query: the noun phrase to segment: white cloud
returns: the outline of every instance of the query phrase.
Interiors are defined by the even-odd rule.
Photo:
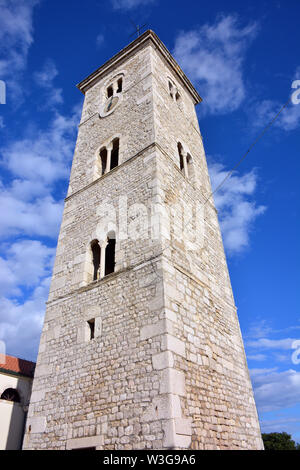
[[[272,327],[269,324],[266,319],[262,319],[250,324],[246,337],[255,338],[259,338],[267,336],[269,333],[273,331]]]
[[[274,349],[291,350],[292,348],[292,344],[295,340],[295,337],[294,339],[290,338],[276,339],[276,340],[265,338],[260,338],[260,339],[252,341],[247,341],[246,345],[250,348],[269,349]]]
[[[3,156],[3,160],[7,167],[16,177],[34,182],[41,181],[45,184],[50,184],[57,180],[68,177],[69,167],[73,151],[74,141],[74,132],[78,117],[76,112],[71,118],[57,113],[55,116],[48,129],[42,131],[35,128],[26,130],[26,137],[20,139],[13,142],[0,150]]]
[[[58,233],[63,207],[62,195],[56,184],[61,180],[67,180],[74,149],[75,136],[79,119],[80,110],[78,105],[70,116],[65,116],[52,109],[54,116],[47,129],[42,129],[34,123],[27,125],[22,136],[0,148],[1,164],[12,177],[0,183],[0,204],[3,209],[0,221],[0,235],[3,240],[13,236],[21,237],[16,242],[2,243],[0,262],[0,294],[5,291],[5,296],[0,298],[0,338],[5,341],[8,354],[35,360],[49,288],[50,274],[55,250],[40,241],[23,239],[27,236],[36,237],[41,236],[56,239]],[[51,96],[52,106],[62,101],[52,94],[53,82],[58,73],[54,63],[48,60],[42,70],[35,74],[35,80]]]
[[[247,354],[247,359],[260,362],[265,361],[267,358],[267,356],[263,354]]]
[[[245,336],[247,338],[265,338],[271,334],[284,334],[288,332],[298,330],[300,329],[300,325],[298,324],[293,325],[285,327],[280,329],[276,329],[265,319],[261,319],[251,323]]]
[[[276,126],[281,128],[286,131],[291,131],[297,129],[299,129],[300,125],[300,105],[298,104],[299,105],[291,104],[287,109],[283,111],[282,116],[281,116],[276,124]]]
[[[249,246],[249,235],[253,224],[256,218],[265,212],[266,207],[261,205],[257,206],[254,200],[249,200],[250,196],[253,196],[257,185],[257,175],[254,170],[239,177],[235,172],[218,190],[214,195],[215,204],[219,212],[220,223],[225,247],[229,254],[239,253]],[[221,183],[227,174],[223,165],[215,163],[208,166],[213,190]]]
[[[34,73],[34,78],[36,82],[39,86],[47,88],[47,87],[51,86],[53,81],[58,74],[58,71],[54,62],[50,59],[48,59],[44,64],[43,68],[38,72]]]
[[[279,432],[286,432],[290,434],[295,434],[293,433],[299,432],[300,426],[300,415],[293,417],[279,417],[271,420],[267,420],[263,419],[260,421],[262,433]],[[300,440],[296,438],[295,441]]]
[[[50,277],[43,280],[35,289],[30,298],[23,303],[6,298],[0,298],[0,338],[5,341],[6,347],[6,353],[19,357],[34,360],[35,362],[42,327],[45,310],[45,305],[48,295],[50,281]]]
[[[267,368],[251,369],[251,376],[255,377],[262,376],[266,374],[270,374],[271,373],[276,372],[277,368],[276,367],[274,368]]]
[[[97,47],[103,46],[102,45],[104,42],[104,35],[100,33],[100,35],[99,33],[96,39],[96,43]]]
[[[247,48],[257,33],[258,28],[256,23],[250,23],[244,27],[241,27],[236,16],[229,15],[220,17],[213,25],[206,24],[199,29],[180,33],[175,42],[174,55],[190,79],[195,82],[204,101],[201,106],[204,111],[212,113],[225,113],[233,111],[239,107],[246,95],[243,71],[243,63]]]
[[[276,351],[273,355],[275,361],[276,361],[280,363],[285,363],[290,364],[291,362],[291,353],[285,353],[287,354],[280,353],[276,353]]]
[[[111,0],[112,2],[113,8],[117,10],[131,10],[140,6],[147,6],[155,2],[157,0]]]
[[[63,206],[61,190],[57,183],[67,179],[74,149],[75,135],[79,118],[79,107],[69,117],[56,112],[55,106],[62,102],[62,90],[54,87],[54,81],[59,73],[53,61],[47,60],[41,70],[35,73],[34,78],[36,84],[44,90],[47,103],[55,113],[47,129],[35,123],[27,124],[22,135],[4,145],[1,141],[0,155],[6,178],[0,182],[0,204],[2,208],[0,224],[0,235],[2,239],[0,263],[0,294],[5,293],[0,299],[0,338],[5,341],[8,354],[35,360],[49,288],[51,270],[55,249],[40,241],[24,239],[28,236],[35,237],[41,236],[56,239],[59,227]],[[0,0],[0,77],[7,82],[9,92],[21,93],[22,97],[26,95],[26,90],[21,88],[21,79],[26,67],[28,51],[33,41],[32,30],[32,18],[34,6],[40,2],[33,0]],[[12,241],[12,236],[18,236],[18,240]],[[3,242],[10,236],[10,242]]]
[[[34,79],[38,86],[42,87],[46,92],[46,105],[44,105],[48,107],[55,106],[62,103],[63,101],[62,93],[62,89],[54,86],[53,81],[58,76],[58,71],[54,62],[49,58],[45,63],[42,69],[34,74]]]
[[[36,0],[0,0],[0,7],[1,11],[0,20],[0,37],[1,53],[0,68],[0,75],[4,76],[13,71],[22,69],[25,67],[28,50],[33,41],[32,32],[32,20],[33,8],[39,2]]]
[[[261,128],[265,127],[277,114],[280,110],[283,104],[276,101],[268,100],[264,100],[259,103],[255,105],[255,110],[254,108],[255,116],[254,125]],[[290,131],[294,130],[300,126],[300,104],[295,104],[291,103],[283,110],[281,114],[274,123],[274,126],[281,129],[286,131]]]
[[[44,277],[49,275],[52,267],[55,253],[55,249],[47,247],[39,241],[35,240],[21,240],[9,245],[2,247],[2,250],[5,254],[5,258],[0,256],[0,295],[17,295],[22,294],[18,287],[23,286],[31,287],[37,285]]]
[[[258,361],[270,360],[274,363],[281,363],[292,364],[292,354],[293,350],[292,345],[295,340],[294,338],[286,337],[278,339],[273,339],[266,336],[278,334],[282,335],[287,333],[287,332],[299,330],[299,325],[294,325],[277,330],[272,327],[266,320],[260,320],[250,325],[246,338],[245,345],[247,349],[247,357],[249,360]]]
[[[28,51],[33,42],[33,23],[32,25],[34,7],[39,3],[39,0],[0,0],[0,8],[1,12],[0,19],[0,78],[8,80],[8,92],[10,91],[19,97],[22,93],[21,87],[18,82],[19,78],[19,74],[23,71],[26,66]]]
[[[0,203],[1,207],[5,207],[0,222],[0,236],[5,237],[19,234],[33,236],[37,236],[56,237],[58,233],[63,207],[63,201],[56,201],[50,196],[38,198],[32,202],[25,202],[18,198],[14,197],[8,193],[2,191],[0,194]]]
[[[281,109],[284,103],[281,103],[278,101],[270,99],[265,99],[258,103],[255,103],[252,109],[251,116],[254,116],[253,125],[261,128],[265,127],[277,114]],[[292,101],[281,113],[278,118],[274,122],[274,126],[281,129],[285,131],[291,131],[299,128],[300,124],[300,103],[295,105]],[[300,79],[300,67],[297,68],[293,77],[291,77],[291,86],[292,84],[293,80]],[[291,96],[295,90],[291,88],[290,92]]]
[[[255,399],[259,412],[267,412],[294,406],[300,404],[300,372],[291,369],[282,372],[278,372],[273,370],[259,369],[250,370],[254,391]]]
[[[75,131],[79,118],[77,109],[69,118],[56,113],[54,118],[48,129],[42,131],[33,127],[26,132],[26,137],[14,141],[1,150],[3,158],[2,162],[13,175],[13,179],[9,185],[0,182],[0,205],[6,209],[2,213],[0,223],[0,236],[6,236],[20,234],[32,236],[44,236],[57,237],[63,206],[63,201],[57,198],[55,184],[60,180],[67,179],[74,148]]]
[[[47,299],[50,280],[50,275],[53,263],[55,253],[55,249],[47,246],[39,241],[35,240],[22,240],[16,242],[11,245],[2,246],[2,251],[5,252],[5,257],[0,258],[0,338],[5,341],[7,353],[20,357],[35,360],[45,309],[45,302]],[[24,302],[23,298],[23,289],[24,287],[31,292]]]

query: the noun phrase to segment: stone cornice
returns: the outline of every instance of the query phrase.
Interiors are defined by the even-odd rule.
[[[113,174],[119,169],[131,162],[139,156],[145,152],[153,147],[154,149],[156,144],[157,143],[153,142],[144,148],[136,154],[128,158],[128,159],[121,163],[119,165],[103,175],[102,175],[90,183],[83,187],[75,191],[65,198],[65,202],[72,198],[76,195],[97,184],[99,181],[111,176]]]
[[[77,87],[83,94],[98,80],[113,68],[114,68],[131,53],[142,46],[146,42],[149,40],[157,48],[179,78],[191,94],[196,104],[200,103],[202,99],[199,94],[166,47],[158,37],[152,30],[148,30],[123,49],[77,85]]]

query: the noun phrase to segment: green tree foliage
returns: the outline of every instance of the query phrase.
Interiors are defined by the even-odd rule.
[[[262,434],[262,438],[264,443],[265,449],[266,450],[300,450],[300,444],[297,444],[291,439],[291,435],[285,432],[279,433],[273,432],[275,433],[266,433]]]

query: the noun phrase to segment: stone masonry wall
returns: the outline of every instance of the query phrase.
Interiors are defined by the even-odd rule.
[[[148,32],[149,38],[136,49],[129,50],[122,62],[102,76],[86,92],[56,255],[56,259],[40,346],[24,443],[25,449],[69,449],[89,447],[100,449],[262,449],[262,442],[217,216],[212,199],[207,200],[211,190],[202,140],[191,94],[151,40],[152,33]],[[91,241],[105,235],[110,230],[116,230],[116,271],[97,281],[92,281]],[[121,73],[125,75],[121,102],[111,114],[104,118],[98,118],[103,101],[103,92],[113,78]],[[111,141],[115,136],[120,138],[119,166],[101,177],[98,171],[98,151],[103,144]],[[186,178],[180,169],[177,145],[178,141],[185,145],[193,159],[191,177]],[[200,203],[205,202],[202,223],[183,221],[181,209],[194,210]],[[172,101],[168,89],[168,77],[175,83],[180,93],[179,103]],[[189,251],[185,238],[187,231],[195,234],[194,249]],[[117,226],[104,224],[108,214],[115,214]],[[89,320],[95,320],[95,338],[90,339]],[[184,237],[177,236],[185,223]]]

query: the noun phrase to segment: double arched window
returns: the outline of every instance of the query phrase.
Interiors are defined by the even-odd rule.
[[[109,98],[113,96],[122,92],[123,86],[123,78],[121,77],[117,79],[107,87],[106,92],[107,98]]]
[[[177,146],[179,161],[179,166],[181,171],[184,175],[186,178],[190,179],[194,176],[193,162],[192,158],[189,152],[186,151],[180,141],[179,143],[178,141]]]
[[[105,117],[110,115],[116,108],[122,100],[124,87],[124,73],[121,72],[117,75],[108,81],[103,85],[101,96],[100,117]]]
[[[107,173],[111,170],[119,165],[119,138],[115,138],[107,145],[100,148],[99,155],[101,167],[101,175],[103,175]]]
[[[93,281],[101,279],[107,275],[113,273],[115,270],[115,251],[116,241],[115,232],[109,232],[107,238],[102,242],[96,239],[91,242],[92,261],[93,267]]]
[[[177,87],[174,83],[174,82],[169,79],[168,80],[169,91],[170,95],[175,102],[179,102],[180,98],[180,94]]]

